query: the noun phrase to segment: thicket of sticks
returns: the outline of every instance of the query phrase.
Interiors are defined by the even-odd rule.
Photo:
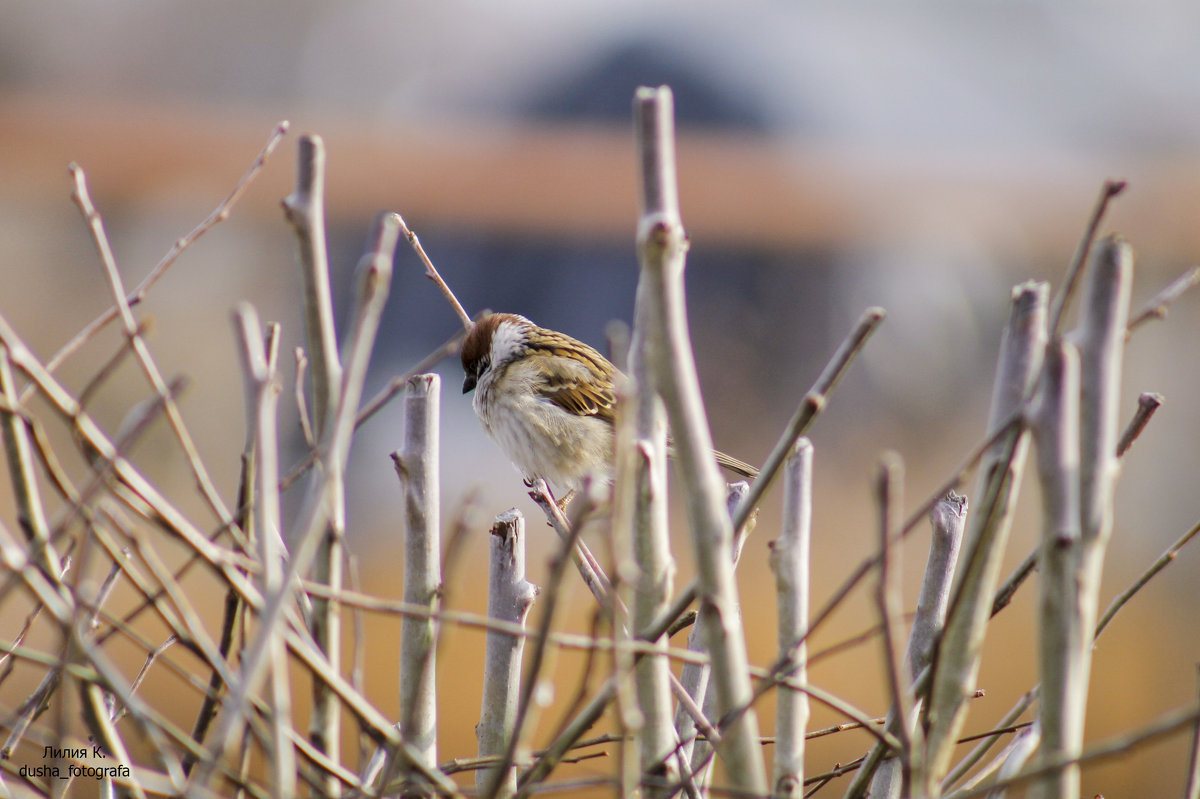
[[[234,311],[245,393],[245,445],[237,496],[219,495],[175,402],[182,383],[167,378],[150,353],[137,307],[182,251],[224,219],[287,132],[282,123],[232,193],[132,290],[126,286],[81,169],[72,164],[74,198],[92,234],[115,304],[48,359],[39,358],[0,315],[0,415],[16,517],[0,523],[0,719],[5,737],[0,785],[11,796],[53,796],[98,790],[105,796],[510,796],[587,787],[562,777],[560,766],[606,746],[612,766],[595,787],[625,796],[847,796],[1002,796],[1015,787],[1040,797],[1079,797],[1081,765],[1200,723],[1200,705],[1182,706],[1140,729],[1085,746],[1083,732],[1092,645],[1116,612],[1200,531],[1193,526],[1101,613],[1099,579],[1113,525],[1113,497],[1121,459],[1162,399],[1148,393],[1123,425],[1118,404],[1125,341],[1200,278],[1192,269],[1131,315],[1132,250],[1120,237],[1096,238],[1106,207],[1123,184],[1106,183],[1061,287],[1032,282],[1015,287],[996,369],[988,428],[941,488],[913,508],[904,501],[904,467],[897,454],[882,454],[877,475],[878,546],[831,595],[811,603],[809,584],[814,452],[805,435],[885,315],[868,308],[803,398],[753,483],[726,486],[717,471],[689,342],[683,288],[686,242],[676,189],[672,96],[667,88],[638,90],[634,104],[642,202],[637,234],[641,273],[620,398],[616,484],[590,486],[563,511],[540,481],[530,492],[561,539],[542,587],[525,579],[525,521],[516,510],[500,513],[491,532],[487,618],[443,606],[438,493],[439,379],[425,371],[456,348],[456,336],[372,399],[362,393],[399,242],[406,238],[451,300],[465,328],[472,324],[398,214],[380,214],[358,268],[355,301],[342,339],[335,329],[324,234],[322,142],[313,135],[299,138],[296,187],[282,205],[296,236],[306,343],[297,353],[293,385],[309,455],[297,464],[282,464],[277,406],[285,393],[279,329],[244,304]],[[405,404],[394,463],[404,497],[404,599],[369,596],[346,586],[346,462],[358,425],[397,397]],[[984,633],[1036,567],[1039,682],[964,755],[958,746],[980,666]],[[852,592],[871,585],[892,705],[882,719],[807,680],[807,641]],[[733,571],[764,494],[777,484],[783,492],[783,520],[770,549],[777,590],[778,655],[766,667],[749,664]],[[477,752],[438,753],[437,643],[448,624],[487,630]],[[340,655],[344,620],[363,612],[401,616],[400,716],[376,706]],[[609,669],[546,740],[531,740],[544,664],[554,647],[580,648]],[[184,454],[206,512],[186,514],[127,456],[130,446],[154,425],[166,425]],[[114,435],[89,415],[88,398],[130,357],[152,391]],[[1007,579],[999,571],[1029,458],[1043,498],[1041,546]],[[603,624],[589,637],[555,629],[560,589],[577,571],[596,598]],[[697,579],[677,590],[666,495],[666,430],[671,430],[686,518],[675,521]],[[855,727],[868,731],[875,745],[855,762],[817,769],[805,756],[805,740]],[[896,550],[928,519],[934,532],[914,618],[900,588]],[[67,387],[58,374],[63,363],[110,325],[123,330],[122,343],[83,386]],[[187,698],[155,706],[138,691],[148,671],[169,669],[191,690]],[[579,535],[586,525],[603,525],[628,570],[609,576]],[[212,596],[190,596],[180,583],[200,571],[222,588],[220,623],[212,624]],[[762,745],[757,701],[776,692],[773,748]],[[809,729],[812,700],[845,718],[833,728]],[[132,610],[116,615],[105,607],[118,584],[140,597]],[[145,655],[140,671],[126,673],[113,655],[118,643]],[[293,706],[301,690],[312,692],[308,729],[297,727]],[[1200,765],[1195,743],[1184,796],[1200,797]],[[284,530],[281,492],[301,494],[296,519]],[[586,735],[606,715],[617,732],[597,740]],[[51,429],[69,430],[76,452],[52,444]],[[33,692],[13,690],[18,672],[41,679]],[[359,746],[344,751],[345,723],[352,722]],[[670,644],[670,635],[690,626],[686,649]],[[1071,303],[1078,304],[1076,329],[1063,329]],[[149,639],[147,618],[169,633]]]

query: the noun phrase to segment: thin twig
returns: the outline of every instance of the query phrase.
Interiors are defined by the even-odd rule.
[[[1184,799],[1200,799],[1200,718],[1198,718],[1192,732],[1192,741],[1189,753],[1189,763],[1184,794]]]
[[[1088,261],[1089,254],[1110,201],[1124,190],[1127,184],[1122,180],[1107,180],[1103,185],[1090,216],[1083,235],[1074,253],[1062,285],[1054,298],[1049,317],[1048,334],[1051,338],[1058,335],[1065,309],[1075,291],[1084,266]]]
[[[464,335],[463,331],[457,331],[453,336],[404,373],[394,378],[370,400],[363,404],[356,415],[354,423],[356,431],[369,419],[389,402],[401,393],[409,380],[417,375],[429,372],[437,363],[456,352],[460,339]],[[320,447],[313,447],[301,462],[294,466],[281,481],[280,490],[285,491],[289,488],[315,464],[323,456]]]
[[[738,507],[737,516],[733,518],[733,528],[739,530],[743,528],[774,477],[785,462],[787,453],[807,431],[827,404],[830,393],[845,375],[847,368],[885,317],[882,308],[868,308],[854,329],[834,354],[808,393],[802,398],[785,431],[775,445],[747,494]],[[672,628],[696,599],[696,582],[692,580],[652,625],[640,631],[642,637],[658,637],[662,631]],[[951,488],[957,488],[962,478],[956,474],[957,479],[934,497],[924,511],[914,514],[905,526],[906,530],[916,526],[937,500]],[[872,557],[863,567],[861,579],[874,563]]]
[[[9,471],[17,504],[17,519],[24,533],[33,547],[40,567],[51,573],[61,573],[62,566],[50,542],[50,530],[32,457],[33,451],[29,428],[19,408],[19,400],[7,347],[0,345],[0,393],[3,397],[3,404],[0,408],[0,420],[3,424],[3,436]]]
[[[500,755],[490,755],[471,758],[456,758],[439,764],[438,768],[442,773],[449,775],[466,771],[482,771],[492,769],[500,760]],[[559,762],[566,763],[577,763],[593,759],[608,757],[608,753],[604,751],[598,751],[565,757]]]
[[[295,359],[294,398],[301,430],[306,446],[310,450],[315,449],[316,441],[304,388],[308,360],[302,347],[296,347],[294,355]]]
[[[1036,566],[1039,550],[1036,546],[1013,571],[999,587],[994,595],[990,615],[994,616],[1010,604],[1017,591],[1033,572]]]
[[[1170,305],[1180,298],[1183,294],[1200,283],[1200,266],[1193,266],[1165,287],[1145,304],[1141,310],[1130,319],[1126,328],[1126,341],[1139,326],[1154,319],[1165,319],[1168,314]]]
[[[123,281],[100,215],[91,200],[84,171],[76,164],[72,163],[69,168],[74,182],[73,198],[88,223],[94,243],[97,248],[127,336],[148,380],[162,402],[171,427],[184,453],[199,488],[213,512],[223,524],[231,524],[231,514],[220,497],[178,409],[174,402],[168,385],[139,332],[139,325],[127,300]]]
[[[962,744],[993,737],[1018,732],[1031,726],[1034,722],[1024,722],[1020,723],[1003,725],[989,730],[958,738],[958,743]]]
[[[573,523],[566,518],[549,489],[544,479],[538,478],[529,492],[529,496],[545,513],[550,524],[562,541],[574,539],[575,543],[571,551],[571,558],[579,571],[582,579],[601,607],[606,607],[612,599],[612,587],[601,565],[588,546],[574,531],[581,524],[578,520]],[[575,511],[593,507],[590,502],[579,502]],[[621,608],[624,615],[628,615],[628,611],[622,603]],[[590,490],[583,494],[590,499]]]
[[[807,433],[815,419],[826,406],[830,396],[845,375],[850,365],[885,318],[887,313],[881,308],[871,307],[863,313],[853,331],[840,345],[797,407],[785,430],[761,468],[759,476],[754,480],[734,520],[734,529],[741,529],[770,486],[799,438]]]
[[[994,790],[1013,788],[1071,765],[1079,765],[1097,762],[1113,757],[1126,756],[1134,749],[1194,725],[1200,720],[1200,707],[1193,705],[1166,712],[1148,724],[1138,729],[1121,733],[1088,747],[1077,757],[1059,757],[1051,758],[1011,777],[967,791],[954,794],[954,799],[973,799]]]
[[[1099,636],[1125,604],[1160,572],[1172,563],[1183,548],[1200,533],[1200,523],[1199,521],[1177,540],[1126,589],[1115,597],[1098,621],[1095,632],[1095,636]]]
[[[250,166],[232,190],[218,205],[211,214],[186,235],[176,241],[168,252],[125,298],[128,305],[133,306],[143,301],[149,290],[188,247],[218,224],[226,220],[251,183],[261,171],[289,128],[290,123],[285,120],[278,123]],[[53,372],[69,357],[76,352],[101,329],[120,315],[120,308],[115,305],[85,327],[46,362],[46,371]]]
[[[227,694],[207,763],[219,762],[237,746],[239,722],[248,695],[255,693],[266,675],[268,663],[267,652],[273,630],[281,624],[301,574],[307,573],[332,515],[342,510],[340,503],[331,499],[340,488],[354,429],[354,421],[370,356],[390,284],[392,262],[397,236],[396,215],[384,213],[377,218],[368,248],[360,265],[360,311],[347,344],[347,352],[342,359],[345,371],[337,412],[323,437],[324,470],[320,485],[313,486],[307,496],[295,527],[297,533],[280,590],[264,598],[260,618],[260,628],[248,643],[242,662],[242,685]],[[213,773],[209,767],[193,775],[195,781],[204,785]],[[332,681],[341,675],[334,671],[323,676]],[[445,780],[430,776],[434,784],[443,784]]]
[[[318,136],[306,134],[298,138],[295,188],[281,203],[286,219],[294,231],[297,244],[297,259],[301,278],[307,354],[311,362],[313,415],[312,421],[315,437],[320,439],[335,410],[341,385],[342,364],[339,357],[333,310],[326,239],[324,206],[325,166],[325,152],[323,140]]]
[[[442,360],[455,354],[465,331],[456,331],[453,335],[403,374],[395,377],[375,395],[361,406],[355,421],[356,427],[361,426],[401,391],[406,383],[414,375],[428,372]]]
[[[1150,392],[1144,392],[1139,395],[1137,410],[1120,437],[1117,446],[1116,454],[1118,458],[1123,457],[1143,431],[1164,400],[1161,394]]]
[[[301,298],[307,354],[311,360],[312,414],[304,403],[302,368],[298,362],[296,381],[297,402],[302,428],[311,440],[328,442],[323,433],[333,423],[343,385],[343,365],[338,349],[326,239],[325,204],[325,146],[320,136],[304,134],[298,140],[294,190],[280,203],[296,237],[296,260],[300,272]],[[343,577],[344,513],[337,508],[344,496],[339,477],[330,476],[332,511],[327,529],[322,533],[313,565],[312,579],[340,589]],[[340,756],[340,714],[335,698],[321,680],[312,684],[312,711],[309,723],[309,737],[316,749],[327,753],[335,762]],[[312,600],[308,621],[314,643],[328,654],[333,670],[341,671],[341,616],[337,601]],[[330,775],[326,780],[326,791],[335,792],[339,787]],[[361,316],[362,308],[355,308],[354,317]],[[360,293],[357,300],[364,301],[364,295]]]
[[[237,309],[235,317],[248,392],[253,396],[253,413],[247,421],[256,436],[253,447],[255,483],[254,500],[254,517],[263,595],[272,596],[282,592],[287,551],[282,535],[280,499],[278,488],[278,453],[277,410],[281,388],[277,376],[277,351],[273,345],[270,351],[256,312],[244,303]],[[270,756],[272,784],[280,796],[293,796],[297,788],[295,749],[289,734],[292,729],[291,695],[286,643],[281,624],[271,629],[268,647],[270,662],[270,690],[268,704],[271,725]],[[277,343],[277,330],[270,338]]]
[[[172,646],[179,640],[173,633],[166,638],[162,644],[151,651],[147,656],[137,675],[131,683],[130,688],[130,693],[136,693],[147,675],[152,665]]]
[[[417,234],[410,229],[401,217],[399,223],[401,232],[415,252],[425,268],[425,273],[428,278],[434,281],[454,310],[465,330],[469,330],[473,323],[470,316],[465,310],[452,291],[440,275],[421,245]]]
[[[848,773],[855,771],[860,768],[863,762],[863,758],[857,758],[844,764],[838,764],[832,769],[826,772],[807,778],[804,783],[806,787],[810,785],[816,786],[813,790],[809,791],[804,794],[806,798],[814,795],[819,789],[833,780]]]

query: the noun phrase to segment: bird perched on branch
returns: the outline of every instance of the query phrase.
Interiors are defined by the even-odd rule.
[[[589,474],[611,481],[614,470],[614,420],[616,367],[594,348],[568,335],[538,326],[523,316],[497,312],[484,317],[470,326],[460,350],[465,376],[463,394],[475,390],[473,405],[483,427],[530,483],[539,476],[563,491],[576,491]],[[743,477],[754,477],[758,470],[723,453],[713,452],[718,464]]]

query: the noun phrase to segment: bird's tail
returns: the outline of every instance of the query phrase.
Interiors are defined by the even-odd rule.
[[[714,450],[714,455],[718,464],[723,468],[749,479],[757,477],[759,473],[758,469],[738,459],[719,451]]]
[[[713,455],[719,466],[740,476],[749,479],[755,479],[759,473],[758,469],[738,459],[717,450],[713,450]],[[668,457],[675,458],[675,445],[672,437],[668,436],[667,444],[668,450]]]

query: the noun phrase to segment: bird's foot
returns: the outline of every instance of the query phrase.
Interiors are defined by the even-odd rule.
[[[576,494],[576,489],[572,489],[561,499],[556,500],[556,503],[559,508],[559,510],[565,514],[567,507]]]

